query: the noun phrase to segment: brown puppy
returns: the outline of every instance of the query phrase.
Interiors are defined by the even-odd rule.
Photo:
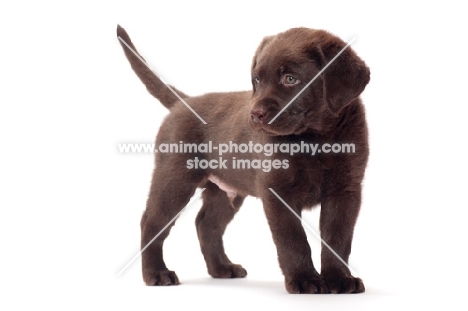
[[[239,209],[247,195],[261,198],[277,250],[279,263],[285,278],[286,290],[291,293],[364,293],[364,286],[361,280],[352,276],[348,268],[326,246],[321,249],[321,275],[315,270],[311,257],[311,250],[301,223],[269,189],[274,190],[299,216],[303,209],[321,204],[320,227],[322,239],[347,263],[350,254],[354,228],[361,202],[361,185],[368,157],[368,138],[364,109],[359,96],[369,81],[370,73],[366,65],[349,47],[286,109],[274,121],[269,123],[317,73],[332,60],[345,45],[342,40],[324,31],[301,28],[295,28],[263,40],[255,53],[252,65],[252,77],[253,91],[209,94],[192,98],[175,90],[208,124],[203,124],[128,48],[122,45],[133,69],[151,93],[171,112],[162,125],[156,139],[156,145],[185,143],[204,144],[211,142],[213,146],[248,143],[280,148],[273,153],[259,152],[243,152],[234,148],[221,155],[217,151],[182,153],[158,153],[147,205],[141,221],[142,247],[158,234],[188,202],[197,187],[203,187],[203,206],[196,219],[197,230],[202,252],[210,275],[217,278],[230,278],[245,277],[247,273],[243,267],[232,263],[225,254],[222,237],[226,227]],[[142,253],[143,278],[147,285],[171,285],[180,284],[176,274],[168,270],[163,259],[163,243],[170,231],[170,226]],[[302,153],[280,152],[279,149],[295,145],[317,144],[324,146],[354,143],[354,152],[348,153],[317,153],[312,156],[310,150]],[[119,25],[116,33],[134,49],[130,39]],[[212,167],[198,167],[202,160],[212,161]],[[222,159],[228,160],[223,166]]]

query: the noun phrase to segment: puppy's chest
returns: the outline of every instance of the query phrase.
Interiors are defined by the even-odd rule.
[[[288,172],[285,174],[291,181],[292,186],[299,184],[305,184],[312,188],[317,188],[318,191],[322,182],[323,176],[323,168],[321,163],[318,158],[305,156],[294,156],[290,158]]]
[[[264,187],[272,189],[288,198],[289,202],[293,202],[299,206],[307,207],[311,207],[320,203],[323,175],[323,168],[318,158],[302,155],[293,155],[295,156],[279,157],[288,161],[288,168],[284,170],[279,170],[263,175],[263,181]]]

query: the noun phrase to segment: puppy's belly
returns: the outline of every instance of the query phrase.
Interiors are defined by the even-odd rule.
[[[218,177],[211,174],[208,177],[209,180],[215,184],[222,190],[226,193],[229,198],[233,198],[236,197],[237,193],[237,190],[234,188],[228,185],[222,181]]]

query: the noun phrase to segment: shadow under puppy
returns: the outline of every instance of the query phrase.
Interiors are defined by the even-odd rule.
[[[152,95],[171,111],[161,127],[156,139],[156,145],[185,142],[196,144],[212,142],[213,146],[228,143],[290,144],[312,143],[321,145],[349,143],[355,146],[354,153],[297,153],[293,155],[278,152],[268,156],[263,153],[240,153],[234,149],[222,156],[228,159],[236,157],[248,160],[278,160],[285,165],[269,170],[249,168],[233,169],[230,165],[222,169],[194,169],[187,165],[191,159],[208,160],[219,159],[219,153],[158,153],[146,208],[141,221],[141,248],[160,232],[189,201],[197,187],[203,187],[203,205],[196,219],[197,233],[209,274],[216,278],[232,278],[245,277],[247,273],[242,266],[231,262],[224,251],[222,236],[247,195],[261,198],[276,247],[280,266],[285,278],[285,287],[289,293],[358,293],[366,291],[362,281],[352,276],[349,269],[326,247],[322,247],[321,260],[321,275],[315,270],[311,257],[311,250],[301,223],[269,189],[273,189],[299,216],[302,210],[321,204],[320,227],[322,239],[347,263],[350,255],[354,229],[361,202],[361,186],[368,157],[368,136],[364,108],[359,97],[371,78],[368,68],[349,46],[274,122],[269,123],[307,83],[346,46],[342,40],[325,31],[302,28],[296,28],[263,39],[254,56],[251,69],[252,91],[208,94],[192,97],[174,89],[208,124],[203,123],[123,44],[124,51],[133,69]],[[170,226],[142,253],[143,278],[147,285],[177,285],[179,281],[175,273],[167,268],[163,258],[163,244],[170,231]],[[136,51],[126,31],[118,25],[117,34]]]

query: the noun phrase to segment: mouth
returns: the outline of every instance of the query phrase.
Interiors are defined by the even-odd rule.
[[[267,118],[260,120],[250,117],[249,120],[249,124],[251,128],[254,132],[269,136],[281,136],[294,135],[292,134],[298,135],[304,132],[305,129],[303,124],[298,120],[295,121],[289,120],[289,122],[284,122],[284,120],[274,120],[273,124],[268,124],[271,120],[271,118]]]
[[[255,119],[251,117],[249,120],[249,122],[251,129],[255,132],[264,134],[270,136],[278,136],[283,135],[285,134],[281,133],[273,128],[272,126],[267,123],[270,121],[265,119],[261,120]]]

